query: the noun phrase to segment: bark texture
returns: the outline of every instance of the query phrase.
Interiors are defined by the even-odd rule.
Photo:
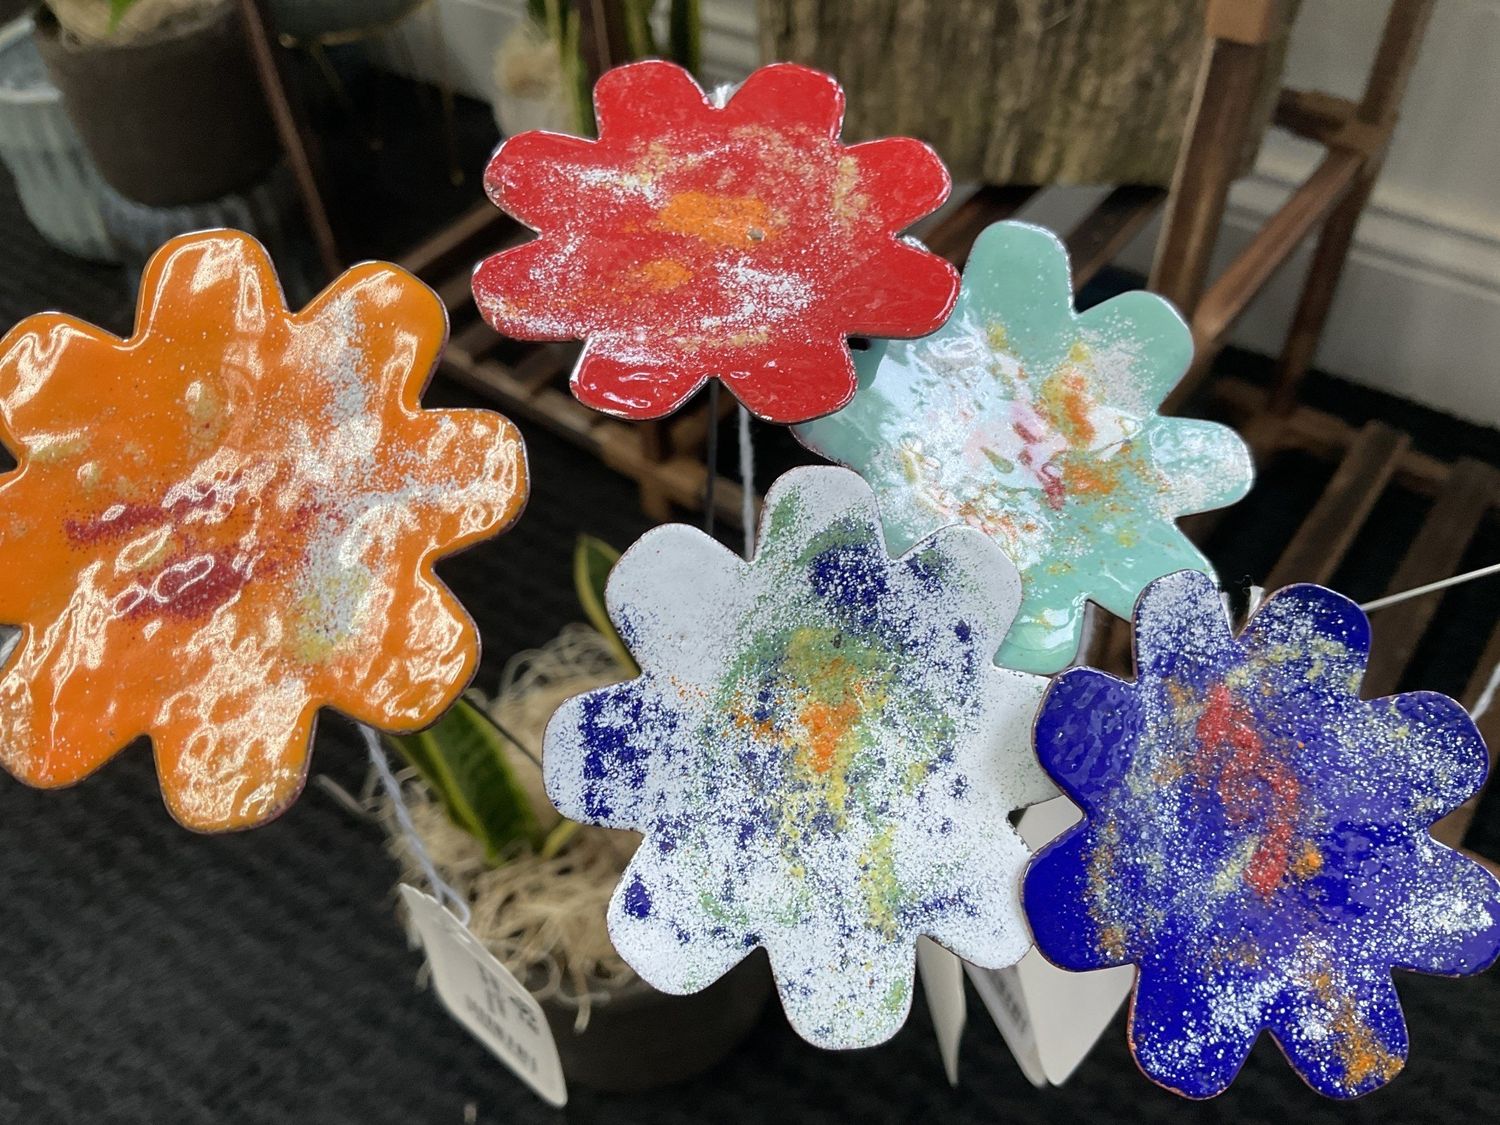
[[[1204,54],[1204,0],[759,0],[762,57],[803,62],[838,76],[849,97],[846,138],[912,134],[933,144],[957,179],[1030,184],[1130,183],[1169,184]],[[1245,110],[1252,118],[1247,167],[1271,114],[1295,4],[1287,4],[1259,96]]]

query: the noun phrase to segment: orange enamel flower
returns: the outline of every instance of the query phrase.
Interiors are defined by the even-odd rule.
[[[420,409],[419,397],[446,340],[446,315],[436,295],[408,273],[382,262],[356,265],[299,313],[287,310],[269,260],[253,238],[218,230],[174,239],[145,268],[136,333],[124,341],[62,314],[35,315],[0,340],[0,439],[17,455],[20,467],[0,479],[0,622],[20,626],[20,637],[0,666],[0,763],[28,783],[48,787],[76,783],[141,734],[151,737],[165,802],[181,824],[204,832],[255,826],[287,808],[303,786],[316,711],[324,705],[388,730],[414,730],[434,721],[467,684],[477,663],[478,637],[469,617],[433,574],[434,559],[503,529],[517,517],[528,493],[524,446],[512,423],[492,411]]]

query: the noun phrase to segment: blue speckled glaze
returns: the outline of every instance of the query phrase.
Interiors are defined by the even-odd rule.
[[[977,964],[1000,967],[1017,961],[1031,945],[1019,908],[1019,874],[1029,856],[1007,819],[1010,811],[1055,793],[1030,753],[1030,725],[1046,681],[995,666],[991,659],[1019,597],[1019,579],[1001,551],[973,529],[949,527],[896,559],[888,554],[869,487],[846,469],[794,469],[769,492],[754,561],[744,562],[695,529],[677,525],[655,529],[623,556],[607,584],[609,607],[643,672],[636,678],[565,702],[548,726],[544,749],[547,790],[560,811],[576,819],[643,832],[643,840],[610,904],[609,927],[615,946],[644,979],[676,994],[703,988],[756,946],[766,946],[790,1020],[802,1035],[824,1047],[870,1046],[896,1032],[910,1005],[916,937],[926,933]]]
[[[1006,667],[1050,675],[1076,656],[1086,599],[1124,616],[1147,581],[1185,567],[1210,572],[1209,563],[1176,527],[1176,517],[1230,504],[1246,494],[1253,476],[1248,450],[1231,429],[1213,423],[1160,416],[1155,412],[1192,360],[1192,338],[1186,325],[1166,300],[1144,291],[1128,292],[1080,314],[1075,313],[1066,250],[1051,232],[1023,223],[1005,222],[988,227],[975,242],[953,316],[937,332],[916,340],[879,342],[857,356],[858,392],[846,408],[793,431],[810,449],[860,472],[878,493],[889,546],[898,552],[945,524],[961,522],[981,529],[1003,548],[1022,573],[1023,604],[997,658]]]
[[[1500,883],[1477,863],[1434,841],[1426,828],[1477,790],[1487,772],[1485,747],[1466,711],[1446,696],[1419,691],[1365,702],[1358,697],[1371,639],[1365,615],[1343,595],[1312,585],[1286,587],[1268,598],[1238,636],[1231,635],[1213,582],[1186,570],[1153,582],[1135,612],[1137,680],[1130,684],[1089,668],[1069,671],[1053,682],[1036,723],[1037,756],[1086,818],[1035,857],[1025,878],[1024,901],[1038,947],[1052,962],[1076,972],[1132,962],[1140,968],[1129,1026],[1132,1050],[1148,1077],[1187,1097],[1212,1097],[1230,1084],[1261,1030],[1270,1030],[1304,1080],[1325,1095],[1350,1098],[1380,1086],[1400,1071],[1409,1049],[1391,969],[1458,975],[1480,971],[1500,955]]]

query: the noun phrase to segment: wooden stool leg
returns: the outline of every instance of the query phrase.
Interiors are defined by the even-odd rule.
[[[1358,181],[1327,219],[1308,270],[1294,320],[1279,362],[1269,404],[1273,412],[1286,414],[1293,408],[1301,379],[1312,362],[1352,243],[1356,227],[1373,191],[1411,71],[1433,8],[1433,0],[1393,0],[1362,99],[1357,109],[1356,122],[1379,130],[1376,146],[1368,151]]]
[[[1239,168],[1247,136],[1248,114],[1244,111],[1258,91],[1277,8],[1276,0],[1210,0],[1205,24],[1209,37],[1207,55],[1190,117],[1190,126],[1179,156],[1148,287],[1172,301],[1189,320],[1203,291],[1231,184]]]

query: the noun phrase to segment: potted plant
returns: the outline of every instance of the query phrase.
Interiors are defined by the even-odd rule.
[[[68,111],[106,183],[127,199],[156,208],[213,201],[259,180],[279,155],[278,140],[233,0],[47,0],[37,15],[37,45]]]
[[[580,19],[576,6],[567,0],[528,0],[526,17],[501,42],[494,57],[495,119],[503,135],[509,136],[536,128],[588,136],[595,132],[588,70],[581,54]],[[667,35],[664,52],[652,22],[657,0],[618,0],[632,58],[667,57],[696,73],[701,59],[701,21],[698,0],[670,0],[667,12]]]
[[[470,929],[539,999],[550,1023],[568,1080],[615,1092],[661,1086],[700,1073],[727,1055],[753,1027],[771,988],[764,956],[753,956],[701,993],[669,997],[640,980],[615,952],[604,921],[608,900],[639,839],[635,834],[579,825],[560,816],[546,799],[537,758],[546,722],[557,705],[572,694],[628,678],[639,671],[604,611],[602,590],[616,553],[598,540],[583,537],[575,553],[574,580],[590,625],[573,624],[542,649],[513,659],[493,702],[461,700],[432,729],[387,740],[408,763],[402,786],[414,826],[440,875],[471,904]],[[419,878],[417,861],[387,805],[383,816],[409,882]]]

